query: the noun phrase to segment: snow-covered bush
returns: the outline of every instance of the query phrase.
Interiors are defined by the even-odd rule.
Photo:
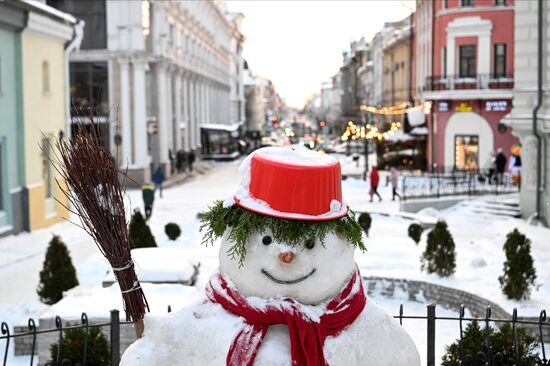
[[[429,273],[436,273],[440,276],[446,277],[451,275],[455,272],[456,266],[456,261],[455,244],[451,234],[448,229],[446,222],[442,221],[438,221],[432,231],[428,234],[427,241],[427,245],[421,259],[422,265],[422,270],[426,270]]]
[[[371,227],[372,222],[372,218],[371,217],[368,213],[364,212],[359,215],[358,222],[361,227],[367,236],[369,235],[369,231]]]
[[[89,328],[88,341],[87,339],[86,365],[103,366],[110,366],[111,356],[110,346],[108,341],[101,331],[99,327],[95,326]],[[64,333],[61,343],[60,363],[65,364],[66,360],[71,360],[70,365],[76,365],[82,363],[83,357],[85,336],[85,329],[79,328],[74,329],[67,329]],[[57,342],[50,344],[50,356],[54,363],[57,358],[58,346]]]
[[[169,239],[173,241],[175,241],[181,234],[181,230],[179,226],[175,223],[169,223],[165,225],[165,232]]]
[[[414,240],[417,245],[419,243],[424,229],[420,225],[416,223],[412,223],[408,228],[408,234],[410,238]]]
[[[48,246],[42,270],[39,275],[40,279],[37,292],[42,302],[50,305],[55,303],[62,299],[64,291],[71,289],[79,284],[77,279],[75,267],[73,265],[68,249],[59,236],[54,235]]]
[[[155,239],[151,231],[139,209],[135,209],[133,214],[129,226],[129,235],[130,241],[134,248],[138,248],[155,247],[157,246]]]
[[[536,271],[534,267],[534,262],[530,252],[531,246],[530,240],[516,229],[507,234],[507,239],[503,247],[506,257],[503,270],[504,274],[498,278],[503,292],[510,299],[520,300],[529,298],[530,288],[533,286],[536,279]]]
[[[514,347],[512,327],[508,324],[503,325],[500,329],[491,327],[487,330],[474,321],[468,324],[463,334],[462,348],[463,356],[461,354],[461,347],[459,339],[452,344],[446,347],[446,353],[442,359],[441,366],[457,366],[461,365],[476,366],[485,366],[487,361],[477,355],[483,353],[487,358],[491,353],[493,365],[510,366],[515,365],[514,360],[516,356]],[[523,327],[516,328],[518,357],[521,361],[520,365],[536,365],[536,354],[535,349],[537,345],[537,341],[535,337],[529,335]],[[461,363],[461,357],[464,357],[465,363]],[[487,349],[487,344],[486,339],[488,339],[489,349]]]

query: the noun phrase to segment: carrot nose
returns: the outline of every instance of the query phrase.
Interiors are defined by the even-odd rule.
[[[294,259],[295,255],[294,253],[287,251],[283,252],[282,251],[279,255],[279,260],[284,263],[290,263]]]

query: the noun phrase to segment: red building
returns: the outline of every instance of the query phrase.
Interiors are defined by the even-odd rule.
[[[428,122],[429,132],[428,160],[431,166],[446,169],[473,170],[486,168],[492,152],[501,148],[508,154],[512,145],[518,141],[507,127],[501,124],[501,119],[510,112],[512,105],[514,58],[514,15],[513,0],[417,0],[417,8],[414,21],[416,36],[414,49],[416,98],[419,104],[429,100],[433,103]]]

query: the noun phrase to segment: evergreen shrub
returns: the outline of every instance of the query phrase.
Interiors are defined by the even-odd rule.
[[[531,244],[530,240],[516,229],[507,234],[507,239],[503,247],[506,257],[506,261],[504,262],[503,275],[498,278],[503,292],[509,299],[519,300],[526,299],[529,297],[531,287],[534,285],[536,278],[536,271],[534,267],[534,262],[530,252],[531,248]]]
[[[440,276],[447,277],[453,274],[456,268],[456,259],[455,244],[451,234],[448,229],[446,222],[442,221],[438,221],[433,229],[428,235],[427,240],[427,245],[421,259],[422,265],[422,270],[426,270],[429,273],[436,273]]]
[[[358,218],[358,222],[361,227],[367,236],[368,237],[372,222],[372,218],[371,217],[368,213],[364,212],[365,213],[361,213]]]
[[[420,225],[416,223],[412,223],[408,228],[408,234],[411,239],[413,239],[416,244],[420,243],[422,233],[424,229]]]
[[[169,239],[173,241],[175,241],[181,234],[181,230],[179,226],[175,223],[169,223],[165,225],[165,232]]]
[[[88,335],[86,351],[86,364],[97,366],[110,366],[111,356],[110,343],[103,334],[98,326],[91,326],[88,330]],[[81,364],[83,360],[86,332],[85,328],[65,329],[61,343],[61,351],[59,361],[70,360],[72,365]],[[57,358],[58,348],[58,343],[55,342],[50,345],[50,356],[54,363]]]
[[[157,247],[155,239],[151,231],[139,209],[135,209],[133,214],[129,226],[129,235],[130,241],[134,248],[138,248]]]

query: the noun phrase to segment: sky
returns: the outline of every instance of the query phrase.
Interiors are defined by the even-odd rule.
[[[364,36],[370,40],[382,27],[384,22],[397,21],[409,15],[414,5],[414,0],[395,0],[377,1],[373,0],[355,1],[302,1],[280,0],[276,1],[256,0],[241,1],[229,0],[227,4],[229,10],[242,12],[245,16],[242,29],[245,39],[243,54],[254,74],[272,80],[277,90],[290,106],[301,108],[308,97],[314,93],[318,93],[322,82],[328,79],[338,71],[342,63],[342,51],[349,49],[350,41]]]

